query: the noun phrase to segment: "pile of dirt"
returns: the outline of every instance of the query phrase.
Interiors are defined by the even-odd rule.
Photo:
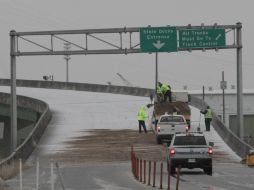
[[[184,102],[176,101],[178,102],[169,102],[159,103],[155,105],[154,110],[155,114],[157,115],[161,115],[165,114],[166,111],[168,114],[172,114],[174,106],[176,108],[179,113],[179,114],[184,115],[190,115],[191,113],[190,107],[189,107],[188,103]]]
[[[66,151],[55,154],[49,156],[58,162],[71,163],[80,163],[113,162],[121,162],[130,161],[131,147],[133,146],[134,151],[139,158],[144,160],[160,161],[164,159],[166,155],[162,158],[163,151],[165,155],[165,146],[156,144],[156,139],[155,134],[151,132],[145,133],[139,133],[133,130],[117,130],[102,129],[98,130],[93,130],[89,131],[90,135],[88,136],[81,136],[66,142],[68,148]],[[229,155],[223,152],[217,151],[219,147],[214,147],[214,151],[213,160],[216,162],[228,162],[231,160]]]
[[[57,153],[53,157],[60,162],[73,162],[77,163],[82,162],[103,162],[126,161],[130,161],[131,146],[132,148],[132,145],[137,156],[143,159],[150,160],[161,160],[161,152],[162,146],[156,144],[156,140],[154,133],[150,132],[146,133],[138,133],[137,131],[129,130],[110,130],[107,129],[103,130],[92,130],[88,132],[92,135],[86,136],[82,136],[73,140],[66,142],[67,146],[69,147],[66,151]]]

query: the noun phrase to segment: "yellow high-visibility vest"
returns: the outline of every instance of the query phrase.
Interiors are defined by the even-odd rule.
[[[207,113],[205,114],[205,118],[212,118],[212,111],[209,107],[207,110]]]

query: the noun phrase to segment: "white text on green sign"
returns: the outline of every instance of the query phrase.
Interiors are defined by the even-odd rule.
[[[176,27],[149,27],[145,28],[140,28],[140,47],[142,52],[170,52],[177,51],[177,36]]]
[[[225,46],[226,42],[225,37],[225,29],[188,29],[184,30],[179,30],[179,48],[213,48]]]

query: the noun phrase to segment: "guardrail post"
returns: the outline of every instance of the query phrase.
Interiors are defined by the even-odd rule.
[[[134,163],[135,161],[133,156],[131,160],[132,160],[132,172],[134,175],[135,177],[135,173],[134,170],[135,170],[134,167]]]
[[[146,160],[144,160],[144,183],[146,183]]]
[[[170,190],[170,182],[171,168],[170,163],[168,159],[167,160],[167,168],[168,182],[168,188],[166,189]]]
[[[139,159],[137,157],[137,180],[139,180]]]
[[[162,189],[162,185],[163,177],[163,163],[161,161],[161,165],[160,178],[160,189]]]
[[[149,164],[148,177],[148,186],[152,185],[150,184],[151,172],[151,161],[149,159]]]
[[[137,168],[136,167],[137,163],[136,162],[136,157],[134,153],[134,159],[133,157],[134,163],[134,175],[136,179],[137,177],[137,173],[136,172]]]
[[[155,182],[156,168],[156,161],[154,161],[153,174],[153,187],[155,187]]]
[[[142,171],[143,173],[142,168],[142,158],[140,161],[140,182],[142,182]]]
[[[132,158],[132,172],[135,177],[136,177],[135,168],[135,157],[133,153]]]

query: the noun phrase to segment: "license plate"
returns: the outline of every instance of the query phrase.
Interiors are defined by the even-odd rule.
[[[194,159],[188,159],[189,164],[190,163],[193,163],[197,161]]]

